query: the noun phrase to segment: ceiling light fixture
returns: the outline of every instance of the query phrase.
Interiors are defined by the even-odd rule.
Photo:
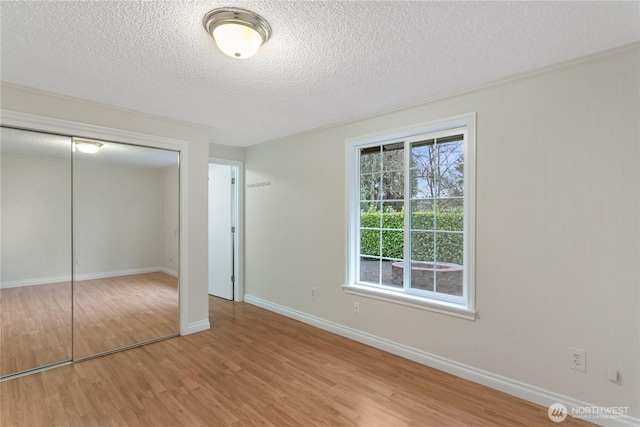
[[[83,153],[90,154],[94,154],[98,152],[103,145],[102,143],[95,141],[83,139],[74,138],[74,148]]]
[[[203,23],[206,30],[214,39],[217,45],[222,52],[234,58],[247,58],[255,55],[261,46],[269,39],[271,32],[271,28],[265,19],[250,11],[237,8],[218,8],[209,12],[204,16]]]

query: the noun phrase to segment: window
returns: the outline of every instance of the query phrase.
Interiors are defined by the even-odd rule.
[[[475,196],[475,113],[404,130],[348,141],[350,177],[349,190],[349,266],[346,291],[470,318],[474,317],[473,265]]]

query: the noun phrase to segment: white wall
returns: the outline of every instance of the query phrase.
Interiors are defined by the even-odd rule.
[[[142,269],[154,269],[162,265],[163,236],[162,227],[162,170],[155,168],[148,168],[91,161],[74,161],[73,214],[75,273],[78,277],[95,274],[108,275],[113,272]]]
[[[181,272],[188,280],[187,296],[180,306],[186,307],[187,317],[187,332],[208,328],[207,271],[207,174],[209,150],[207,129],[200,126],[117,108],[73,98],[61,96],[15,85],[2,83],[0,105],[2,109],[99,126],[150,135],[187,141],[188,145],[188,156],[181,160],[181,165],[187,165],[189,173],[187,177],[188,193],[186,202],[187,244],[189,257],[187,271]]]
[[[17,286],[69,280],[72,271],[71,236],[71,160],[40,158],[3,154],[1,159],[2,185],[0,192],[1,220],[0,240],[2,259],[0,267],[0,286]]]
[[[386,340],[488,373],[494,378],[505,377],[509,382],[601,406],[628,406],[631,417],[640,416],[639,235],[640,211],[639,49],[636,45],[503,83],[383,115],[289,137],[248,148],[245,155],[246,184],[270,180],[271,186],[247,188],[245,196],[245,280],[247,297],[279,305],[286,310]],[[473,321],[344,293],[341,288],[346,272],[345,139],[476,111],[477,115],[477,180],[476,293],[477,319]],[[587,350],[587,373],[568,369],[568,347]],[[607,380],[607,368],[615,363],[622,378],[616,384]],[[352,302],[359,299],[361,314],[353,315]],[[310,300],[310,286],[317,287],[317,300]]]
[[[74,172],[73,201],[73,227],[76,279],[107,276],[129,272],[165,270],[175,272],[178,264],[178,166],[163,169],[105,163],[75,161],[73,165]],[[32,157],[4,154],[2,158],[2,262],[1,277],[2,287],[42,284],[71,280],[71,164],[69,160]]]
[[[169,272],[173,274],[178,272],[179,264],[179,169],[177,165],[163,168],[162,173],[162,266]]]
[[[226,159],[228,160],[243,161],[245,149],[241,147],[237,147],[213,143],[209,143],[209,157],[212,158]]]

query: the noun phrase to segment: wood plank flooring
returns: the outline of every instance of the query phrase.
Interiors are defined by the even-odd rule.
[[[143,342],[179,332],[178,319],[178,278],[162,272],[154,272],[74,282],[74,316],[73,358],[78,359]]]
[[[71,282],[61,282],[59,283],[0,289],[0,376],[48,365],[71,359],[72,355],[72,297]]]
[[[1,427],[20,426],[383,426],[554,426],[547,417],[547,408],[530,403],[247,304],[225,301],[210,296],[211,330],[175,338],[0,383],[0,423]],[[568,418],[562,426],[586,426],[587,422]]]
[[[161,272],[154,272],[74,282],[72,311],[72,284],[68,282],[0,289],[0,376],[7,375],[67,360],[78,359],[161,337],[178,333],[178,279],[172,276]],[[73,340],[72,335],[72,316],[73,320]]]

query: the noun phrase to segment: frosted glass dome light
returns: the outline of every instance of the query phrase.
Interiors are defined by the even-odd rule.
[[[247,58],[256,54],[259,49],[268,39],[271,33],[271,29],[268,23],[264,19],[252,12],[243,9],[231,8],[219,8],[211,11],[205,15],[203,23],[207,31],[214,39],[220,50],[227,55],[236,58]]]
[[[263,42],[262,38],[258,32],[251,28],[240,24],[230,23],[221,25],[215,28],[213,32],[213,36],[218,47],[227,55],[238,58],[247,58],[253,56],[259,49]]]
[[[90,154],[94,154],[99,151],[103,144],[97,141],[87,140],[75,138],[74,141],[74,148],[83,153]]]

